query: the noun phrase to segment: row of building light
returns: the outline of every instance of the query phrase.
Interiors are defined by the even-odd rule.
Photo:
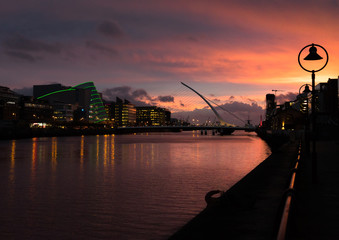
[[[6,87],[0,87],[0,120],[10,121],[13,120],[30,122],[32,126],[46,126],[46,123],[57,122],[67,122],[88,123],[92,124],[103,123],[112,126],[156,126],[169,124],[171,113],[166,109],[153,106],[136,107],[126,100],[122,100],[118,98],[116,102],[111,102],[103,101],[102,94],[98,92],[93,82],[87,82],[71,87],[67,87],[60,84],[38,85],[33,86],[33,97],[29,96],[21,96]]]

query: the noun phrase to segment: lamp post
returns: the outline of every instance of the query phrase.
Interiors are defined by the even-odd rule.
[[[319,72],[320,71],[327,65],[329,58],[328,54],[325,48],[320,45],[312,43],[308,45],[301,49],[298,56],[298,62],[301,68],[307,72],[311,72],[312,82],[312,98],[311,105],[312,113],[311,117],[312,121],[312,153],[311,157],[312,161],[312,182],[315,183],[317,182],[317,164],[316,143],[316,117],[315,96],[315,72]],[[321,48],[326,54],[326,61],[324,65],[318,69],[313,69],[311,70],[306,68],[301,64],[300,57],[302,52],[307,48],[309,48],[309,53],[304,59],[304,60],[309,61],[314,61],[324,59],[319,55],[317,54],[317,50],[316,46]]]
[[[305,111],[308,115],[308,94],[311,93],[310,87],[312,86],[309,84],[303,84],[299,89],[299,95],[298,95],[302,101],[302,105],[306,105],[305,106],[306,109],[302,109],[305,110],[307,111]],[[303,89],[304,87],[304,89],[301,94],[301,90]]]
[[[304,133],[305,151],[306,153],[309,157],[310,151],[309,132],[309,116],[308,118],[309,111],[309,107],[308,94],[311,93],[310,86],[312,85],[308,84],[304,84],[299,88],[299,92],[300,100],[302,101],[301,105],[302,107],[302,111],[306,110],[305,111],[305,126]],[[303,89],[304,87],[304,89],[301,94],[301,90]]]

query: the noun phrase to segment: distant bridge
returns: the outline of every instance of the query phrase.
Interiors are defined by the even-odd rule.
[[[137,127],[118,127],[116,130],[117,133],[121,133],[152,132],[176,132],[185,131],[202,130],[200,131],[214,130],[221,134],[222,135],[228,135],[232,133],[237,130],[241,130],[249,132],[252,132],[256,130],[256,128],[252,126],[241,127],[235,126],[236,127],[218,126],[141,126]]]
[[[233,113],[225,109],[217,104],[211,100],[208,101],[206,97],[205,97],[201,94],[186,84],[182,82],[180,83],[191,90],[204,100],[211,109],[216,116],[220,122],[220,125],[224,127],[220,130],[226,131],[226,129],[229,131],[231,131],[231,129],[238,130],[245,130],[246,127],[247,130],[251,129],[254,129],[254,126],[250,124],[249,119],[247,123],[242,119],[237,116]],[[232,115],[232,116],[245,123],[245,127],[240,127],[236,126],[237,125],[227,123],[218,113],[216,110],[209,101],[210,101],[218,106],[218,107]]]
[[[235,130],[241,130],[249,132],[253,132],[257,128],[250,124],[245,122],[234,114],[228,111],[210,100],[212,102],[222,109],[240,120],[245,123],[245,127],[241,127],[231,124],[227,123],[218,113],[216,110],[206,98],[195,90],[186,84],[182,82],[180,83],[195,93],[204,100],[211,109],[216,116],[220,122],[220,125],[210,126],[199,125],[185,126],[150,126],[128,127],[119,127],[114,130],[118,133],[125,133],[148,132],[170,132],[189,131],[198,130],[205,131],[210,130],[218,132],[221,135],[228,135],[232,134]]]

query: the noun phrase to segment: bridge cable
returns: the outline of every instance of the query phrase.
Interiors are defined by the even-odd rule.
[[[238,117],[238,116],[231,112],[226,109],[225,109],[221,106],[216,103],[210,99],[206,97],[205,97],[207,100],[211,102],[217,106],[231,115],[241,121],[246,124],[246,123],[247,122],[242,119]]]

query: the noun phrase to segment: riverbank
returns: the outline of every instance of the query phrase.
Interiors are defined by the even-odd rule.
[[[292,165],[296,158],[298,142],[289,142],[276,151],[247,175],[232,187],[217,200],[214,205],[208,206],[199,214],[169,238],[170,240],[185,239],[272,239],[276,233],[279,220],[279,212],[282,202],[284,193],[288,186]]]
[[[117,134],[128,134],[150,132],[178,132],[177,130],[159,129],[133,129],[133,130],[122,128],[116,129],[118,128],[88,128],[84,129],[64,128],[8,128],[0,129],[1,134],[0,136],[0,140],[7,140],[28,138],[41,137],[52,137],[69,136],[94,135]]]

